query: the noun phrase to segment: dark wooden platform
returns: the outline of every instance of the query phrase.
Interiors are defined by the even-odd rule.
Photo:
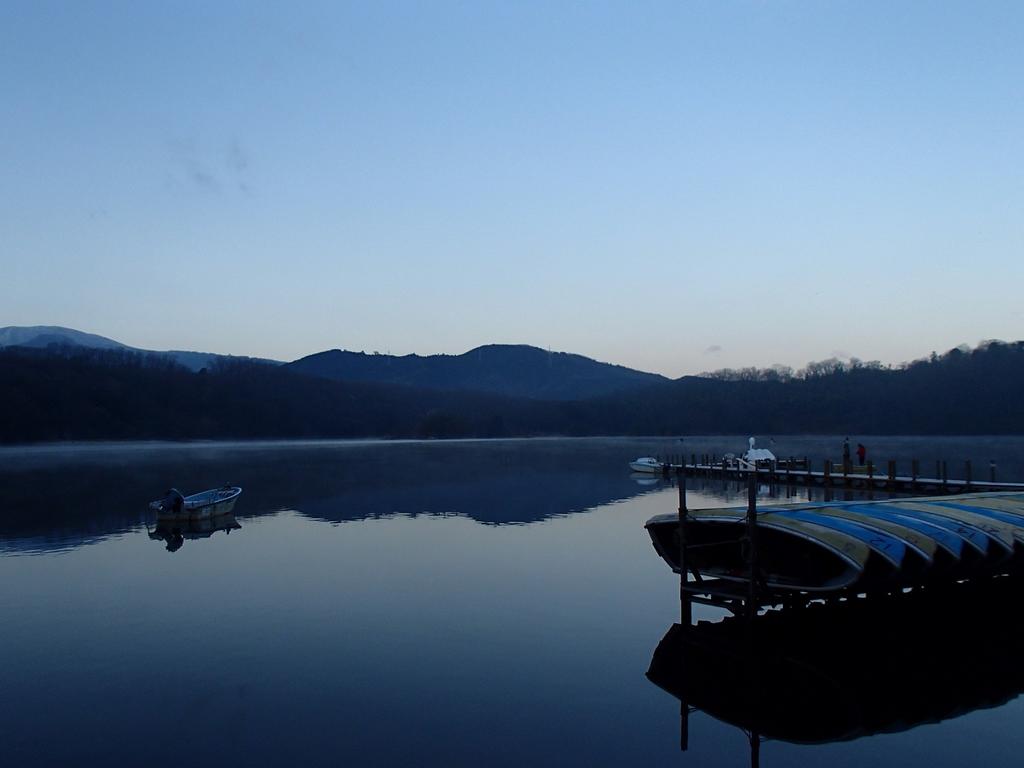
[[[866,471],[861,467],[853,467],[846,472],[841,466],[826,466],[826,470],[794,469],[775,467],[759,467],[755,470],[724,465],[720,463],[665,464],[665,474],[679,474],[684,472],[690,476],[708,476],[736,480],[744,479],[754,473],[759,481],[774,484],[811,485],[830,487],[846,487],[883,489],[908,492],[931,491],[938,493],[960,493],[989,491],[1000,492],[1024,491],[1024,482],[999,482],[989,479],[914,476],[875,470]]]

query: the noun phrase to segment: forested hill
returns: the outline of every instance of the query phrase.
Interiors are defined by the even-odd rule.
[[[604,407],[604,424],[609,431],[630,433],[638,425],[659,425],[658,434],[775,433],[841,434],[1024,434],[1024,341],[1011,343],[992,342],[973,350],[956,349],[896,368],[832,361],[811,365],[797,376],[779,376],[776,371],[746,371],[734,376],[685,377],[665,387],[649,390],[643,398],[619,398],[607,400]]]
[[[75,348],[28,349],[15,347],[0,350],[0,440],[7,443],[51,440],[358,437],[490,437],[538,435],[776,433],[943,434],[1024,434],[1024,342],[988,344],[975,350],[956,350],[899,368],[870,365],[818,364],[793,377],[770,371],[744,371],[667,381],[595,398],[550,401],[387,384],[336,381],[305,375],[285,367],[230,360],[196,373],[161,356]]]
[[[664,377],[594,360],[580,355],[549,351],[526,345],[486,345],[459,355],[399,356],[332,350],[311,355],[288,364],[294,371],[336,380],[396,384],[434,389],[479,391],[515,397],[552,400],[576,400],[620,392],[640,386],[668,382]]]
[[[547,404],[476,394],[413,389],[390,385],[336,382],[299,374],[275,365],[235,359],[218,361],[212,368],[194,372],[161,355],[64,347],[39,350],[14,347],[0,350],[0,443],[58,440],[255,438],[416,437],[499,436],[509,434],[535,434],[560,421]]]

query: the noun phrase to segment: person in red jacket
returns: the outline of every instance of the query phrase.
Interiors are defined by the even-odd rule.
[[[859,465],[862,466],[865,464],[866,450],[865,446],[859,442],[856,449]]]

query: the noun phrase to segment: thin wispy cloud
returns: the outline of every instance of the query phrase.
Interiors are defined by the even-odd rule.
[[[704,351],[705,355],[721,353],[723,348],[719,345],[712,345],[707,347]]]
[[[229,143],[227,147],[225,160],[228,168],[237,174],[241,174],[248,169],[250,161],[249,156],[237,138],[233,138]]]
[[[170,159],[169,179],[173,186],[211,193],[233,188],[245,193],[252,191],[247,175],[251,164],[251,156],[240,140],[236,137],[229,140],[218,150],[205,150],[195,138],[179,138],[168,141],[167,146]]]
[[[230,140],[226,148],[224,160],[227,169],[228,177],[238,190],[245,193],[249,193],[251,189],[248,173],[251,163],[250,153],[237,137]]]

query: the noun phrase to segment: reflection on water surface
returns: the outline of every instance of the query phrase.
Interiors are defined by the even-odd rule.
[[[232,513],[211,518],[197,519],[159,519],[151,530],[147,524],[147,532],[150,539],[165,542],[167,551],[175,552],[181,548],[186,540],[194,540],[208,538],[218,531],[222,531],[227,535],[233,531],[242,528]]]
[[[1024,668],[1016,661],[1024,639],[1024,615],[1019,609],[1024,591],[1019,579],[1006,577],[908,592],[771,610],[753,619],[741,614],[716,622],[673,625],[655,650],[647,678],[679,699],[684,706],[684,733],[690,706],[746,731],[753,738],[813,744],[850,740],[882,733],[897,733],[1007,703],[1024,691]]]
[[[678,616],[678,581],[654,552],[642,524],[652,515],[675,510],[677,491],[666,483],[639,484],[629,476],[628,459],[659,452],[652,441],[605,440],[108,448],[83,454],[32,452],[0,465],[6,505],[0,516],[0,735],[5,765],[339,765],[740,765],[749,762],[749,747],[730,723],[751,724],[716,706],[690,715],[691,749],[679,754],[679,705],[644,676],[666,629]],[[967,702],[967,714],[904,731],[815,746],[788,743],[778,730],[760,747],[762,765],[843,766],[872,760],[891,763],[1016,765],[1024,743],[1019,723],[1024,712],[1009,673],[988,710]],[[227,484],[244,485],[232,530],[158,530],[145,504],[171,485],[188,493]],[[960,659],[917,636],[922,653],[896,635],[879,637],[919,665],[884,673],[882,684],[902,689],[930,668],[955,703],[956,683],[968,674]],[[696,480],[690,487],[691,507],[742,503],[744,490]],[[718,674],[709,661],[705,683],[731,706],[744,699],[727,691],[742,662]],[[787,488],[761,489],[763,500],[787,501]],[[698,608],[697,618],[720,619],[712,608]],[[997,663],[979,666],[992,681]]]

